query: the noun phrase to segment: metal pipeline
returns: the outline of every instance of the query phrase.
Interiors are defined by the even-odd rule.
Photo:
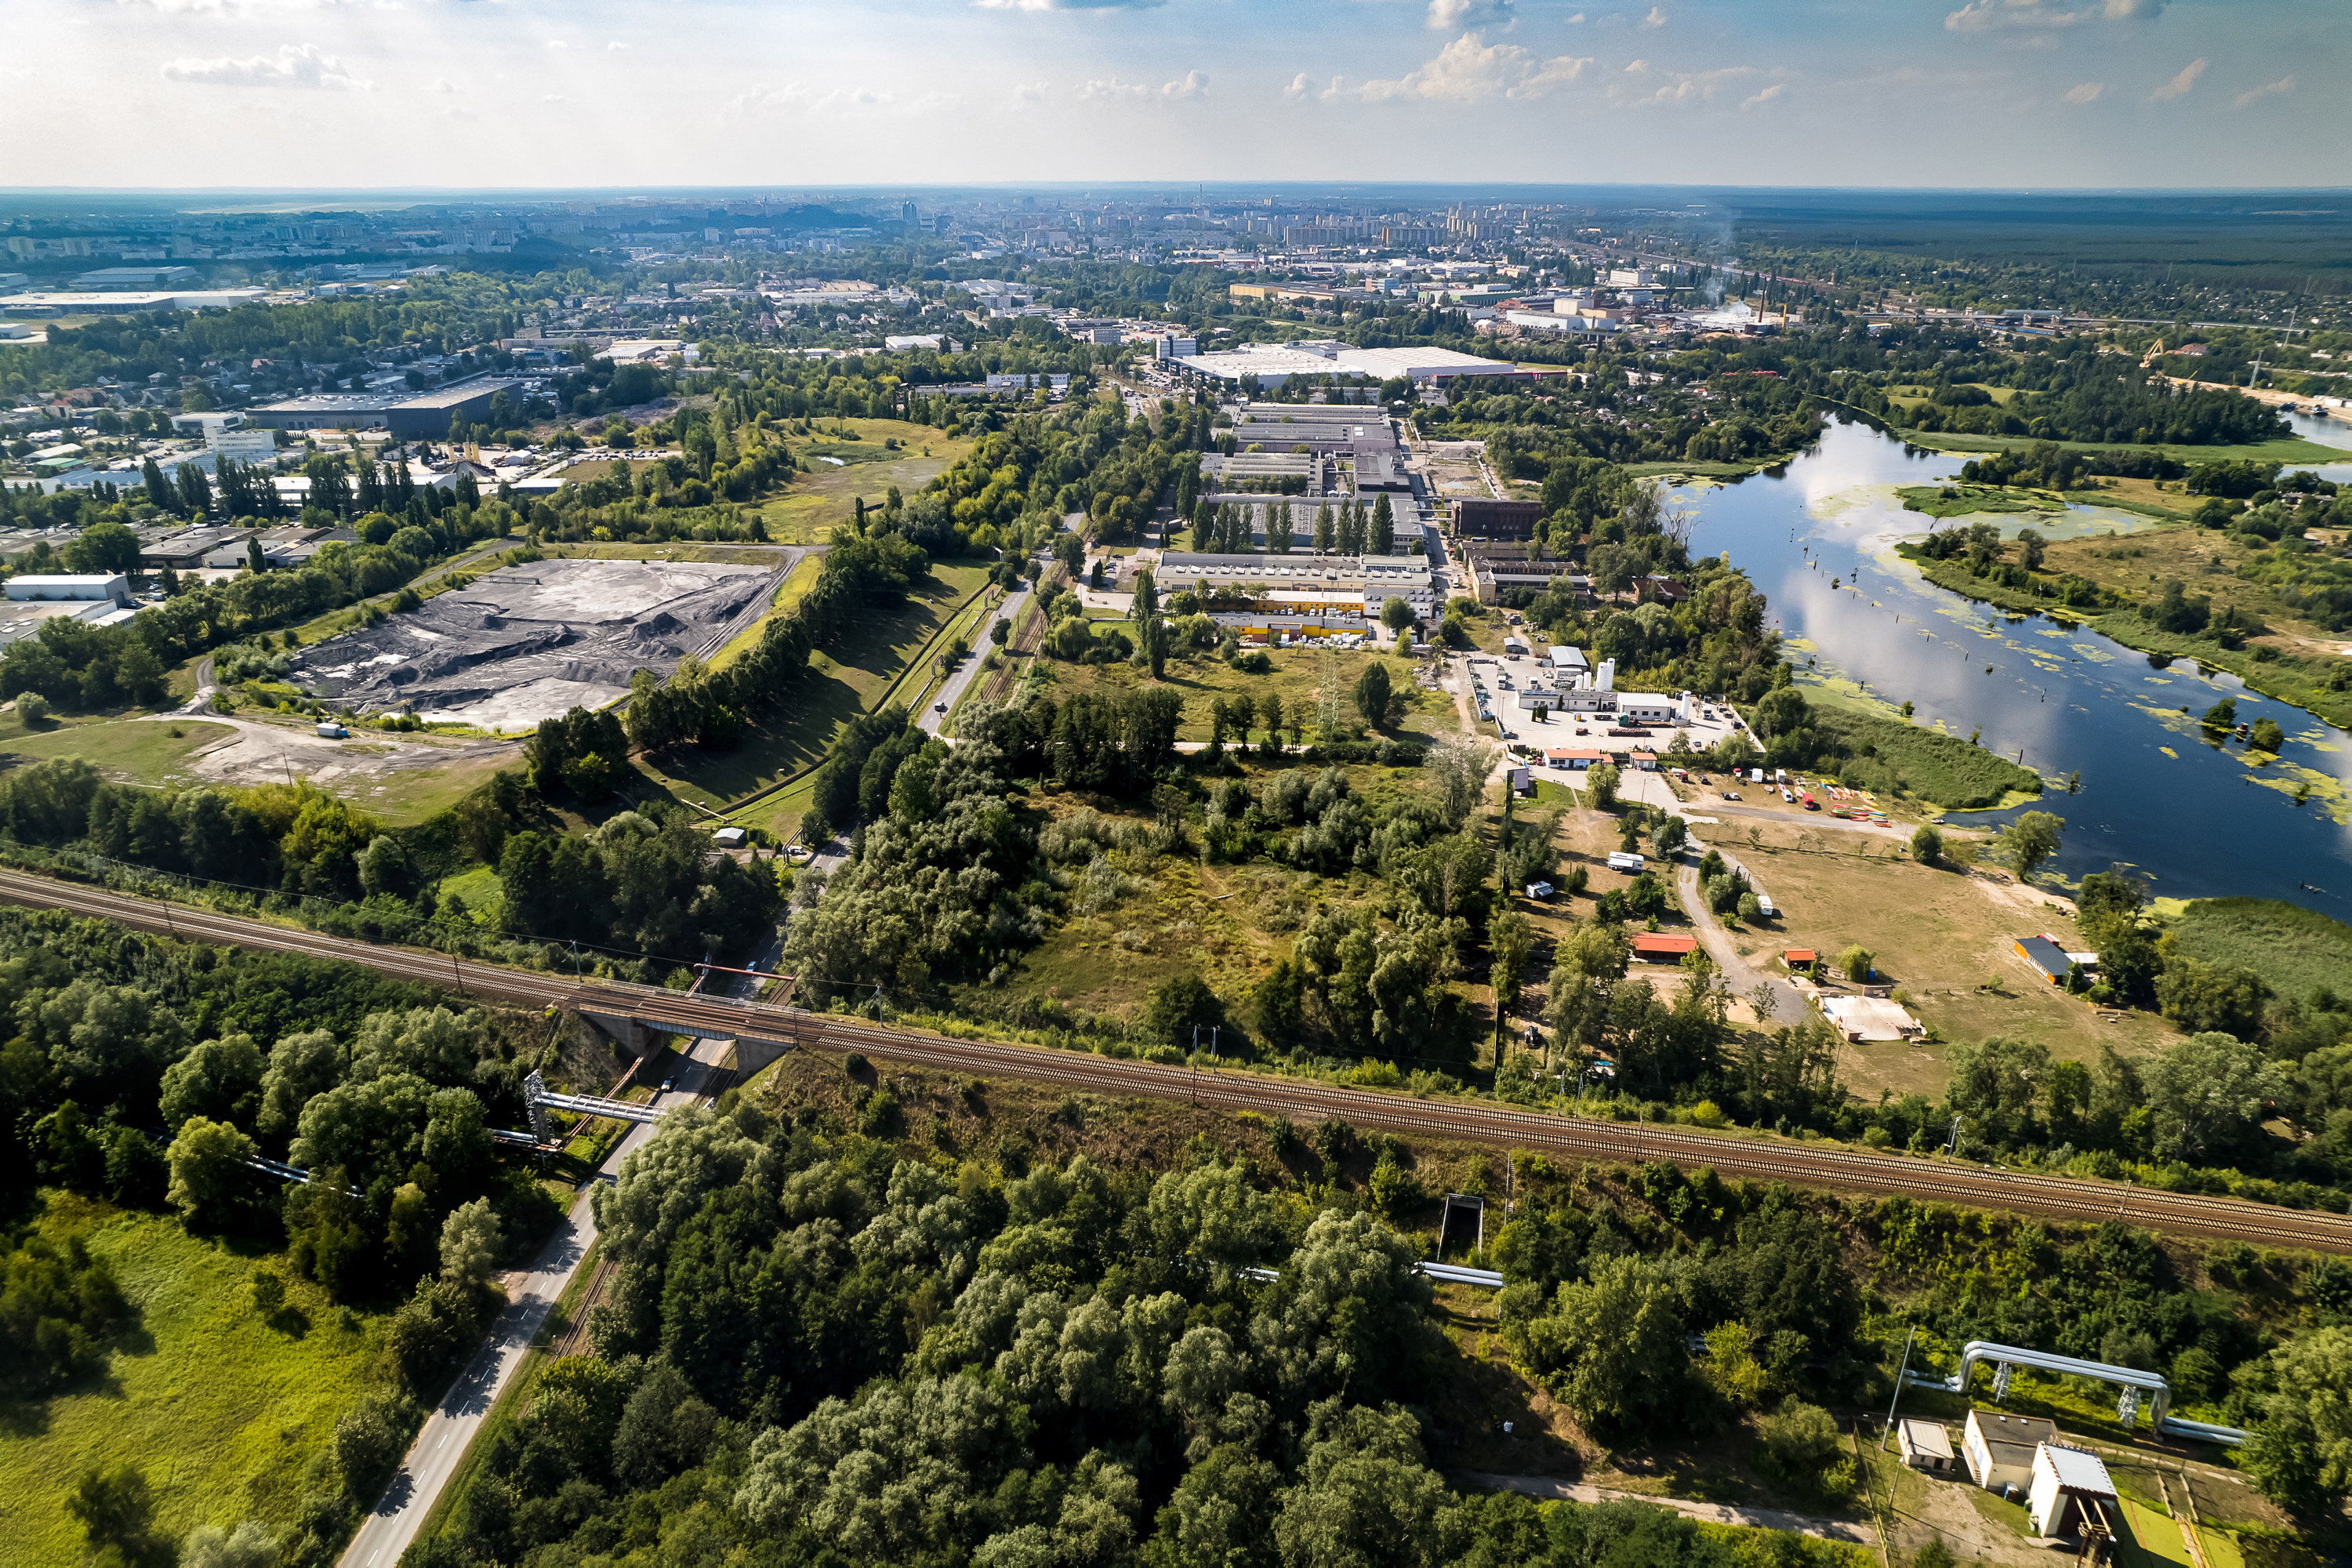
[[[2158,1434],[2232,1446],[2245,1443],[2249,1435],[2241,1429],[2172,1417],[2169,1414],[2170,1392],[2168,1381],[2159,1373],[1987,1342],[1969,1342],[1964,1348],[1958,1370],[1948,1379],[1915,1372],[1906,1374],[1906,1382],[1912,1385],[1966,1394],[1974,1370],[1981,1363],[2005,1363],[2056,1373],[2084,1376],[2143,1390],[2150,1394],[2150,1413]]]

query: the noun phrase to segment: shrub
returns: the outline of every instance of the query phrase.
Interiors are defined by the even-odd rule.
[[[21,721],[28,729],[38,727],[49,720],[50,709],[47,700],[37,692],[27,691],[21,694],[16,700],[17,712]]]
[[[1852,945],[1841,952],[1833,962],[1836,971],[1853,983],[1860,984],[1867,981],[1874,971],[1874,953],[1858,945]]]

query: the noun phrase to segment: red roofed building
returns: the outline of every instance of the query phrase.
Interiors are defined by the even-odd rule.
[[[1678,963],[1683,957],[1698,948],[1697,937],[1692,935],[1653,932],[1637,932],[1631,937],[1631,951],[1633,958],[1652,963]]]

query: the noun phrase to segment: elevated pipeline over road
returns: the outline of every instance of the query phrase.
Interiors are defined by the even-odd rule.
[[[2240,1200],[1748,1135],[1711,1134],[1689,1128],[1604,1121],[1467,1099],[1423,1099],[1241,1071],[1187,1068],[940,1036],[774,1005],[505,968],[422,951],[371,943],[0,869],[0,900],[111,920],[130,927],[185,939],[353,963],[401,979],[453,988],[463,994],[621,1019],[641,1029],[849,1052],[973,1076],[1016,1078],[1101,1094],[1150,1098],[1313,1121],[1334,1117],[1367,1128],[1522,1148],[1566,1158],[1631,1164],[1663,1159],[1688,1170],[1707,1166],[1725,1175],[2096,1223],[2111,1219],[2171,1233],[2352,1255],[2352,1218],[2322,1210],[2295,1210]]]

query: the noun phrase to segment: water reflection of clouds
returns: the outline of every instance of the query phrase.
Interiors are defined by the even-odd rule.
[[[1832,426],[1818,449],[1791,462],[1783,479],[1760,477],[1701,495],[1695,550],[1727,551],[1773,602],[1770,616],[1800,664],[1810,652],[1819,668],[1802,672],[1806,683],[1891,704],[1912,700],[1918,721],[1964,736],[1981,727],[1983,745],[2055,778],[2080,769],[2084,794],[2053,793],[2038,805],[2068,818],[2074,830],[2061,865],[2073,876],[2124,857],[2138,860],[2174,896],[2237,892],[2311,900],[2299,878],[2323,877],[2346,889],[2330,912],[2352,913],[2352,743],[2299,711],[2246,691],[2237,679],[2180,660],[2166,669],[2084,629],[1991,609],[1927,584],[1893,546],[1926,531],[1929,519],[1902,510],[1895,489],[1952,476],[1964,457],[1919,457],[1861,426]],[[2238,696],[2244,717],[2272,715],[2289,733],[2287,756],[2253,769],[2235,744],[2212,757],[2194,717],[2224,694]],[[1999,518],[2007,533],[2030,523],[2050,538],[2147,529],[2150,519],[2110,507],[2084,506],[2055,516]],[[1964,821],[2000,823],[2003,814],[1970,814]],[[2308,784],[2309,804],[2292,804],[2296,785]]]

